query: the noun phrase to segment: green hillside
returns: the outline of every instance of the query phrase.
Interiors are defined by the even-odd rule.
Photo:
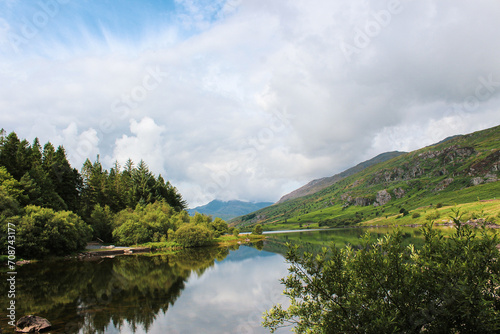
[[[289,200],[313,194],[332,185],[349,176],[360,172],[368,167],[388,160],[395,157],[407,153],[403,152],[393,151],[395,152],[389,152],[383,153],[369,160],[363,162],[340,173],[333,176],[314,180],[303,186],[282,197],[276,204],[282,203]]]
[[[266,230],[286,228],[350,225],[375,220],[380,224],[395,217],[405,218],[405,223],[412,223],[410,212],[420,208],[419,214],[435,207],[475,202],[500,197],[500,126],[466,135],[456,136],[440,143],[417,150],[368,167],[359,172],[344,178],[328,187],[309,195],[291,199],[234,219],[230,223],[241,228],[250,227],[258,223],[262,224]],[[415,221],[419,222],[420,217],[414,217]]]

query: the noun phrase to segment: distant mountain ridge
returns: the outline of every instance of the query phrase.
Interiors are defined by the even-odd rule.
[[[314,180],[299,188],[286,195],[282,196],[276,204],[282,203],[289,200],[309,195],[317,192],[332,185],[341,180],[347,177],[357,173],[373,165],[386,161],[403,154],[406,154],[406,152],[393,151],[380,154],[373,158],[369,160],[363,162],[342,172],[335,175]]]
[[[261,202],[255,203],[236,200],[224,201],[218,200],[214,200],[207,204],[191,209],[187,210],[190,215],[193,215],[197,212],[203,214],[212,215],[213,218],[219,217],[224,220],[228,220],[263,208],[269,206],[273,204],[272,202]]]

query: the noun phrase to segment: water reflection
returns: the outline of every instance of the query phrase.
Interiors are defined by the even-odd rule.
[[[19,267],[16,279],[16,309],[17,317],[28,314],[35,314],[49,319],[53,325],[52,333],[101,333],[105,334],[116,333],[269,333],[266,329],[260,327],[262,312],[279,303],[286,305],[288,301],[282,294],[283,287],[278,280],[287,275],[287,266],[282,256],[286,251],[286,243],[299,243],[304,250],[314,251],[332,243],[338,246],[359,244],[359,239],[367,229],[336,229],[326,231],[312,231],[269,235],[267,240],[251,247],[244,246],[233,248],[206,248],[171,254],[138,255],[96,259],[92,261],[74,261],[42,262]],[[407,243],[420,244],[422,240],[420,229],[402,229]],[[6,333],[14,333],[13,328],[8,326],[5,312],[0,311],[0,325]],[[384,236],[390,229],[371,229],[372,241]],[[7,291],[7,282],[3,273],[0,278],[0,291]],[[1,310],[7,309],[8,298],[0,298]],[[277,333],[289,333],[289,328]]]
[[[286,273],[286,265],[280,255],[260,251],[254,248],[242,246],[238,251],[225,248],[207,248],[179,253],[175,255],[137,256],[122,256],[111,259],[105,258],[92,261],[67,261],[35,263],[18,268],[16,296],[16,307],[17,317],[27,314],[35,314],[49,319],[53,326],[51,333],[258,333],[267,333],[260,325],[262,312],[278,302],[285,302],[279,281]],[[8,320],[1,311],[0,325],[6,333],[14,329],[6,324]],[[1,291],[8,291],[3,278],[0,284]],[[6,304],[2,301],[2,309],[7,308]]]
[[[393,228],[334,228],[336,229],[303,231],[294,233],[272,234],[266,235],[266,241],[264,245],[264,250],[285,255],[287,248],[286,244],[298,244],[300,250],[315,253],[321,250],[322,247],[333,245],[337,247],[342,247],[349,244],[354,247],[360,245],[362,237],[368,232],[370,233],[370,241],[374,242],[378,239],[382,238],[388,233],[393,231]],[[405,244],[414,244],[417,248],[423,245],[423,235],[420,228],[404,227],[400,227]],[[446,233],[450,233],[447,228],[439,228]]]

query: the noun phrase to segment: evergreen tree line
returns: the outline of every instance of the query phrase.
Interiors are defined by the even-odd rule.
[[[29,257],[42,257],[49,254],[63,255],[83,248],[87,241],[92,238],[108,242],[115,242],[126,245],[154,241],[174,240],[176,231],[184,224],[188,225],[182,229],[199,230],[203,227],[204,242],[182,243],[187,246],[203,244],[207,239],[227,232],[227,224],[221,220],[212,221],[211,217],[198,215],[190,218],[185,211],[187,204],[175,187],[163,179],[161,175],[155,176],[142,159],[136,167],[130,158],[123,167],[116,162],[109,171],[103,168],[98,156],[94,163],[87,159],[80,171],[72,167],[67,159],[64,147],[60,146],[56,148],[49,142],[42,147],[37,137],[31,145],[26,139],[20,140],[15,132],[6,135],[2,128],[0,135],[0,221],[2,232],[0,243],[4,246],[0,253],[7,254],[8,245],[16,246],[18,255]],[[183,238],[179,232],[179,242]]]
[[[163,179],[161,175],[157,177],[150,171],[146,163],[142,159],[136,167],[130,158],[122,169],[118,162],[108,171],[103,168],[98,157],[93,163],[87,158],[80,172],[71,166],[67,159],[64,147],[60,145],[57,149],[49,142],[42,147],[37,137],[30,146],[27,140],[20,140],[14,131],[8,135],[2,130],[0,137],[0,166],[4,166],[14,179],[20,182],[27,196],[21,204],[26,205],[35,205],[56,210],[68,210],[78,214],[85,219],[89,217],[95,205],[108,206],[115,213],[127,208],[134,208],[139,203],[144,204],[153,203],[159,200],[164,200],[178,211],[185,209],[187,205],[175,187]]]

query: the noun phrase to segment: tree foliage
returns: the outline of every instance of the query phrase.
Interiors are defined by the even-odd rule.
[[[67,158],[65,149],[61,146],[55,148],[53,144],[48,142],[42,147],[37,137],[30,146],[28,140],[20,140],[14,131],[6,136],[4,130],[0,139],[0,165],[17,181],[21,183],[24,198],[21,205],[35,205],[56,210],[69,210],[77,213],[87,221],[90,217],[96,205],[103,207],[108,206],[112,212],[116,213],[127,208],[135,208],[138,203],[147,204],[163,200],[176,210],[180,211],[186,208],[187,204],[178,191],[170,182],[164,180],[161,175],[155,176],[149,169],[146,163],[141,160],[137,166],[129,159],[123,169],[117,162],[109,171],[104,169],[98,157],[93,163],[87,158],[81,169],[81,173],[78,169],[72,168]]]
[[[124,245],[130,245],[149,242],[172,241],[177,241],[182,247],[196,247],[201,246],[212,240],[213,237],[219,236],[229,230],[226,222],[218,218],[213,221],[211,216],[199,214],[191,217],[184,211],[178,212],[165,201],[156,201],[158,202],[144,205],[139,203],[134,210],[123,210],[115,216],[113,226],[113,239],[117,244]]]
[[[94,208],[88,220],[89,225],[93,228],[93,239],[108,243],[112,241],[113,223],[115,215],[111,210],[109,206],[101,207],[98,203]]]
[[[49,142],[42,146],[36,137],[32,144],[25,140],[20,140],[14,131],[7,136],[2,128],[0,135],[0,229],[7,231],[8,222],[19,224],[19,229],[16,235],[16,248],[19,254],[28,257],[41,257],[48,254],[61,255],[84,247],[89,235],[106,242],[116,241],[121,244],[167,240],[183,224],[190,222],[190,218],[184,210],[188,205],[175,187],[160,175],[155,176],[142,159],[136,167],[130,158],[123,168],[117,162],[108,170],[103,168],[98,155],[94,163],[87,159],[80,170],[71,167],[64,148],[60,146],[56,148]],[[212,221],[211,217],[197,217],[212,232],[218,235],[227,232],[227,224],[223,221]],[[5,233],[0,240],[6,242]]]
[[[291,299],[291,305],[285,310],[279,304],[266,312],[264,325],[273,331],[286,324],[294,325],[296,333],[463,333],[497,333],[500,329],[500,268],[499,253],[496,247],[499,241],[496,233],[489,228],[476,229],[460,224],[459,212],[453,217],[457,228],[451,237],[445,237],[430,224],[421,228],[425,238],[425,245],[419,249],[403,245],[402,233],[397,230],[375,243],[369,243],[367,236],[359,250],[351,247],[325,249],[317,255],[307,253],[299,255],[296,248],[291,248],[287,255],[290,275],[281,281],[286,286],[285,294]]]
[[[192,223],[190,224],[186,224],[180,227],[175,233],[175,241],[184,247],[197,247],[204,246],[210,243],[213,237],[213,232],[203,224],[196,224]]]
[[[252,231],[252,234],[258,235],[262,235],[263,231],[262,225],[261,224],[257,224],[257,226],[256,224]]]
[[[144,205],[138,204],[134,210],[123,210],[115,216],[113,235],[113,240],[120,245],[129,245],[150,242],[166,241],[169,236],[169,229],[175,230],[179,217],[182,213],[177,212],[164,201]]]
[[[31,205],[26,207],[24,215],[11,217],[10,222],[15,225],[16,233],[16,255],[20,257],[31,258],[41,258],[48,255],[65,255],[79,250],[85,247],[91,236],[92,230],[81,218],[71,211],[62,211],[56,212],[49,208],[43,208]],[[2,234],[4,237],[7,233],[7,224],[2,224]],[[7,242],[3,237],[3,243]],[[4,249],[8,249],[5,245]]]

